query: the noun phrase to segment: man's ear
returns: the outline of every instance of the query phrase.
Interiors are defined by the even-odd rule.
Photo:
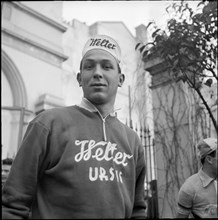
[[[125,75],[121,73],[119,75],[119,82],[118,86],[121,87],[123,84],[125,80]]]
[[[82,86],[81,79],[81,73],[79,73],[81,72],[77,73],[77,80],[79,84],[80,88]]]
[[[205,159],[207,160],[207,162],[211,164],[212,162],[212,157],[209,155],[207,155]]]

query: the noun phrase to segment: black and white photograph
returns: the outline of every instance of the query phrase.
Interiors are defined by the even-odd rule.
[[[1,156],[2,178],[2,219],[163,219],[218,218],[217,201],[218,152],[217,147],[218,123],[217,74],[217,1],[211,0],[136,0],[103,1],[1,1]]]

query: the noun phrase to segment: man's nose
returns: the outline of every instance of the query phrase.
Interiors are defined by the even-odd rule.
[[[100,65],[96,65],[94,72],[94,77],[98,77],[96,78],[101,77],[103,76],[101,66]]]
[[[2,175],[7,175],[7,172],[6,171],[2,171]]]

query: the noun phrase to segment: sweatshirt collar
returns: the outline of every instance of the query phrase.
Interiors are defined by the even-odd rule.
[[[199,176],[202,182],[203,186],[203,187],[207,187],[210,183],[210,181],[211,183],[214,179],[207,175],[202,169],[202,167],[199,171]]]
[[[94,104],[93,104],[87,99],[83,97],[81,102],[78,106],[87,110],[91,112],[97,112],[101,115],[99,111],[95,106]],[[111,117],[116,117],[116,111],[120,110],[120,108],[117,108],[113,110],[107,115],[113,116]]]

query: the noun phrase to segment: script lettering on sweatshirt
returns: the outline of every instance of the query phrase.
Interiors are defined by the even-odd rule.
[[[80,151],[75,156],[75,160],[76,162],[85,161],[89,161],[90,159],[94,159],[97,161],[113,161],[115,164],[123,166],[128,166],[128,160],[132,158],[134,156],[117,150],[117,144],[109,142],[101,141],[97,142],[93,140],[76,140],[75,142],[76,146],[80,147]],[[97,167],[89,167],[89,180],[92,181],[100,180],[103,181],[112,181],[117,180],[117,182],[119,182],[123,183],[122,176],[122,172],[119,170],[117,170],[112,167],[108,168],[100,167],[95,166]]]

